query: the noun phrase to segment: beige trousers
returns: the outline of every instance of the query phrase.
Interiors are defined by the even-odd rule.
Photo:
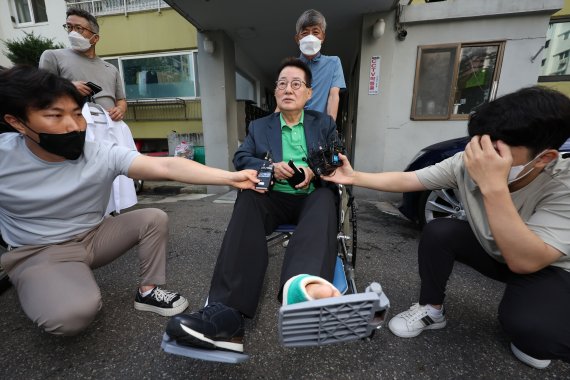
[[[168,215],[161,210],[149,208],[136,210],[105,218],[99,226],[68,241],[53,245],[19,247],[4,254],[0,257],[2,267],[6,270],[17,292],[23,310],[30,319],[47,332],[58,335],[74,335],[86,328],[94,319],[96,314],[101,307],[101,293],[91,270],[106,265],[138,244],[138,251],[141,285],[165,284],[166,248],[168,233]]]

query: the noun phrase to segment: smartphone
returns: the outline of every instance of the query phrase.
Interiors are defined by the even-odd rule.
[[[102,89],[99,85],[95,84],[92,82],[87,82],[86,85],[92,90],[92,94],[90,95],[94,95],[102,91]]]
[[[294,172],[293,176],[287,179],[287,181],[291,187],[295,188],[294,187],[305,180],[305,174],[302,170],[297,168],[292,160],[289,160],[288,165],[288,166],[292,168]]]
[[[255,188],[259,190],[268,190],[271,184],[271,182],[273,175],[273,165],[271,164],[264,164],[260,169],[258,172],[257,177],[257,178],[261,181],[256,184]]]

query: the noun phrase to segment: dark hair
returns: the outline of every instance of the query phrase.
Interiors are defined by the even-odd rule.
[[[97,34],[99,33],[99,25],[96,18],[93,15],[86,11],[82,9],[78,8],[73,8],[73,7],[68,9],[66,13],[66,17],[73,15],[84,18],[85,19],[89,22],[91,29],[91,30]]]
[[[83,106],[85,99],[70,81],[44,70],[25,65],[18,65],[14,67],[0,72],[0,120],[4,121],[5,114],[9,114],[27,122],[27,112],[32,109],[45,109],[49,107],[57,100],[62,97],[68,97],[72,99],[77,103],[79,107]]]
[[[531,149],[531,153],[535,155],[548,148],[558,149],[570,136],[570,99],[558,91],[537,86],[521,89],[515,92],[501,97],[491,102],[478,107],[471,115],[468,124],[468,132],[471,136],[488,134],[493,141],[500,140],[511,146],[523,146]]]
[[[304,71],[305,75],[305,80],[307,88],[312,88],[312,74],[310,69],[306,63],[299,59],[294,57],[289,57],[284,59],[281,63],[277,72],[277,79],[279,78],[279,74],[283,71],[284,68],[289,67],[296,67]]]

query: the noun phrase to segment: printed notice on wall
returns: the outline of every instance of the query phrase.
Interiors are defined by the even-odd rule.
[[[369,88],[369,95],[376,95],[379,93],[380,73],[380,64],[381,56],[372,56],[371,59],[370,65]]]

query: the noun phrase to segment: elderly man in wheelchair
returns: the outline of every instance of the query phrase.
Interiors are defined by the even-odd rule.
[[[275,95],[280,112],[252,121],[246,138],[235,154],[233,162],[237,170],[246,168],[258,170],[260,182],[256,191],[248,190],[239,192],[230,222],[224,237],[212,278],[207,305],[198,311],[173,317],[168,324],[164,338],[172,353],[209,360],[204,349],[243,353],[244,317],[252,318],[256,311],[268,262],[268,250],[266,238],[281,224],[295,224],[295,231],[287,246],[283,261],[278,298],[285,306],[299,302],[340,296],[340,292],[332,283],[337,259],[338,207],[340,201],[337,186],[320,179],[320,171],[307,167],[312,163],[319,164],[319,154],[324,158],[325,146],[334,148],[337,140],[336,126],[331,116],[318,112],[304,110],[305,103],[311,96],[311,71],[306,64],[296,58],[288,58],[281,64],[275,90]],[[203,354],[191,355],[192,350]],[[187,352],[181,346],[190,347]]]

